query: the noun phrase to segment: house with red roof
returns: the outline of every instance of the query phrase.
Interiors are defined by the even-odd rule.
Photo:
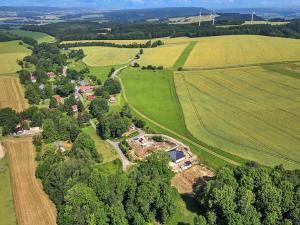
[[[54,78],[56,76],[54,72],[48,72],[47,74],[48,78]]]
[[[30,79],[32,83],[36,83],[37,81],[37,77],[35,76],[31,76]]]
[[[54,96],[54,97],[57,103],[62,103],[62,99],[61,96],[57,95]]]
[[[95,88],[95,86],[80,86],[79,91],[84,93],[88,93],[93,91]]]
[[[92,101],[97,98],[95,97],[97,96],[92,95],[88,96],[87,95],[87,99],[88,101]]]

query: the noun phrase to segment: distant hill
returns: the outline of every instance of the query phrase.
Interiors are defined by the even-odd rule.
[[[161,8],[143,9],[121,10],[117,10],[103,13],[104,17],[109,20],[111,21],[120,22],[128,22],[143,21],[151,19],[159,19],[159,20],[168,18],[173,17],[182,17],[199,15],[200,10],[204,14],[208,14],[210,11],[206,9],[197,7],[175,7],[171,8]]]

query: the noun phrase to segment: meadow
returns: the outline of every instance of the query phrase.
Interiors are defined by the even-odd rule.
[[[107,163],[112,161],[118,158],[119,157],[118,154],[112,146],[103,140],[97,135],[95,129],[90,126],[83,129],[83,132],[91,136],[92,138],[95,142],[97,151],[103,156],[103,162],[101,163]]]
[[[133,69],[127,69],[122,72],[121,77],[126,90],[126,94],[130,103],[134,105],[137,109],[141,111],[147,116],[155,120],[165,126],[173,130],[180,132],[181,134],[185,134],[185,127],[184,118],[182,113],[180,107],[176,94],[173,78],[172,72],[168,71],[159,71],[155,72],[151,71],[144,71]]]
[[[19,45],[19,41],[10,41],[8,42],[0,42],[0,74],[8,74],[17,72],[17,71],[22,68],[17,64],[17,59],[22,60],[25,56],[30,54],[32,52],[23,45]]]
[[[255,35],[235,35],[233,36],[228,36],[210,37],[202,38],[195,47],[191,53],[185,64],[185,68],[190,69],[194,69],[217,68],[235,66],[243,66],[251,64],[258,64],[288,61],[300,61],[300,40],[283,38],[259,36]]]
[[[294,78],[287,75],[272,71],[259,67],[240,67],[242,68],[184,72],[175,74],[176,90],[184,113],[185,121],[188,130],[196,137],[211,145],[215,146],[230,153],[249,160],[253,160],[265,165],[271,166],[282,164],[288,169],[292,169],[299,168],[300,164],[300,118],[299,114],[300,108],[300,80]]]
[[[0,159],[0,211],[0,224],[3,225],[17,225],[16,217],[13,199],[11,187],[11,183],[8,164],[8,159],[7,157],[3,159]]]
[[[18,139],[7,139],[4,141],[4,145],[8,151],[10,167],[10,171],[12,182],[12,187],[18,224],[23,225],[41,224],[50,225],[56,225],[56,210],[54,204],[50,201],[48,197],[44,192],[42,186],[35,176],[36,165],[35,160],[35,152],[31,138],[20,138]]]
[[[92,47],[83,47],[73,48],[76,49],[83,49],[84,52],[86,56],[83,60],[83,62],[92,67],[107,66],[114,65],[118,65],[127,63],[134,58],[134,56],[138,53],[138,49],[119,48],[105,47],[94,46]]]
[[[7,30],[7,32],[17,35],[21,37],[27,37],[35,39],[38,43],[44,43],[42,42],[52,43],[56,41],[56,38],[47,34],[39,32],[28,31],[16,29],[10,29],[12,30]]]
[[[145,54],[141,55],[141,59],[137,62],[142,66],[153,65],[158,66],[162,66],[166,68],[170,68],[174,65],[177,60],[181,55],[182,51],[183,52],[187,45],[187,43],[177,43],[179,44],[168,45],[164,45],[156,48],[152,48],[144,49],[144,53]]]
[[[0,88],[1,92],[0,97],[0,108],[10,107],[19,112],[23,111],[27,106],[27,102],[24,98],[22,88],[19,82],[18,78],[14,77],[0,76]]]

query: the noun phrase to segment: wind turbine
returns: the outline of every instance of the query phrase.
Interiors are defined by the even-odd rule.
[[[212,25],[215,25],[215,12],[213,11],[212,15],[211,13],[212,21]]]
[[[200,10],[199,19],[199,28],[201,26],[202,18],[202,12]]]
[[[252,12],[251,24],[253,25],[254,20],[254,16],[255,12]]]

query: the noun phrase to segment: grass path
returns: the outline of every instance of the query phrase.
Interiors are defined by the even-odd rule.
[[[173,67],[174,70],[178,70],[178,69],[183,67],[190,54],[198,42],[196,41],[194,41],[190,43],[184,50],[180,56],[175,63]]]
[[[142,118],[146,120],[165,131],[166,131],[171,134],[199,148],[208,153],[229,163],[229,164],[236,165],[240,165],[240,163],[221,155],[207,148],[184,136],[164,126],[157,122],[146,116],[138,110],[131,104],[129,102],[126,93],[125,87],[123,83],[121,78],[118,77],[119,82],[120,81],[122,88],[123,92],[123,96],[126,103],[128,103],[132,110]]]

